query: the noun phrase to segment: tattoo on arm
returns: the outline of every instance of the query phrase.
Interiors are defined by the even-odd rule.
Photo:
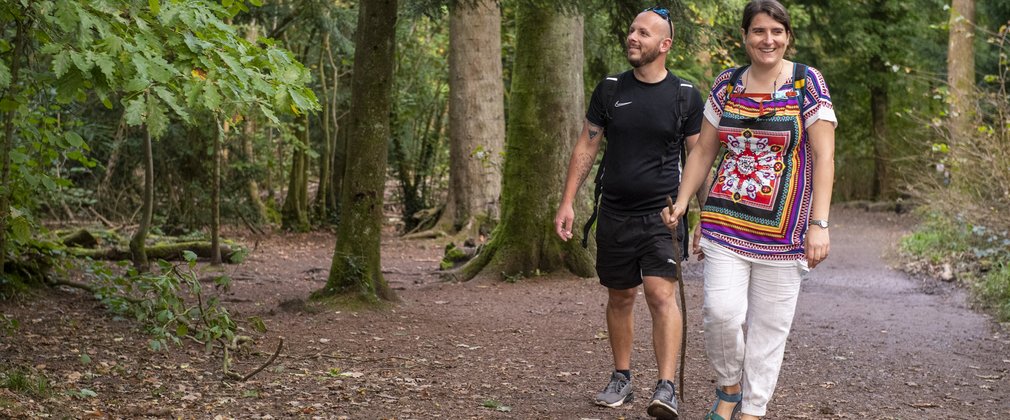
[[[602,134],[602,127],[597,126],[593,124],[586,120],[585,123],[588,129],[589,141],[591,142],[595,141],[600,134]]]
[[[587,154],[582,154],[578,156],[577,167],[580,183],[585,180],[592,168],[594,161],[593,157]]]

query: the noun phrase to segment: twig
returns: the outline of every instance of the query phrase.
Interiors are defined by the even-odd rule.
[[[242,382],[246,381],[264,369],[272,363],[273,363],[280,353],[282,349],[284,340],[281,336],[277,348],[273,355],[262,365],[258,368],[252,372],[241,378]]]
[[[92,214],[100,220],[106,227],[110,229],[114,229],[115,227],[113,223],[111,222],[92,207],[88,207],[88,208]]]

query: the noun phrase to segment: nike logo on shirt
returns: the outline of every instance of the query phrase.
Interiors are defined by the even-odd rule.
[[[632,103],[631,101],[627,102],[622,102],[618,101],[615,103],[615,107],[620,107],[631,104]]]

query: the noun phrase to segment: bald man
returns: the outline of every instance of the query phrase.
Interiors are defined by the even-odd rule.
[[[594,90],[583,128],[572,153],[562,199],[555,220],[556,233],[565,242],[573,237],[574,201],[577,192],[592,169],[603,138],[607,137],[607,147],[597,175],[597,206],[585,232],[596,216],[597,272],[608,293],[606,317],[614,366],[609,382],[594,400],[597,405],[616,407],[633,400],[631,365],[634,302],[641,284],[651,316],[653,343],[658,371],[657,385],[647,409],[649,415],[663,419],[677,419],[679,415],[673,382],[683,331],[676,296],[676,264],[685,259],[687,254],[674,255],[672,231],[665,227],[659,214],[668,196],[677,197],[684,150],[690,151],[698,139],[702,118],[702,100],[699,91],[666,69],[666,57],[672,46],[674,30],[667,9],[650,8],[638,14],[631,25],[626,39],[627,59],[633,69],[602,80]],[[682,227],[678,235],[686,251],[686,234]]]

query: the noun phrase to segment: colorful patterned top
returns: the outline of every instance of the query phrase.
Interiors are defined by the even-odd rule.
[[[792,77],[773,94],[749,94],[743,91],[742,76],[738,80],[731,95],[728,84],[734,69],[725,70],[715,80],[703,114],[718,130],[719,139],[725,151],[701,215],[703,237],[745,256],[768,260],[795,260],[804,258],[804,241],[812,200],[812,158],[806,128],[818,120],[828,121],[837,126],[828,87],[819,71],[808,67],[804,81],[795,84]],[[803,96],[801,113],[798,98],[799,91]]]

